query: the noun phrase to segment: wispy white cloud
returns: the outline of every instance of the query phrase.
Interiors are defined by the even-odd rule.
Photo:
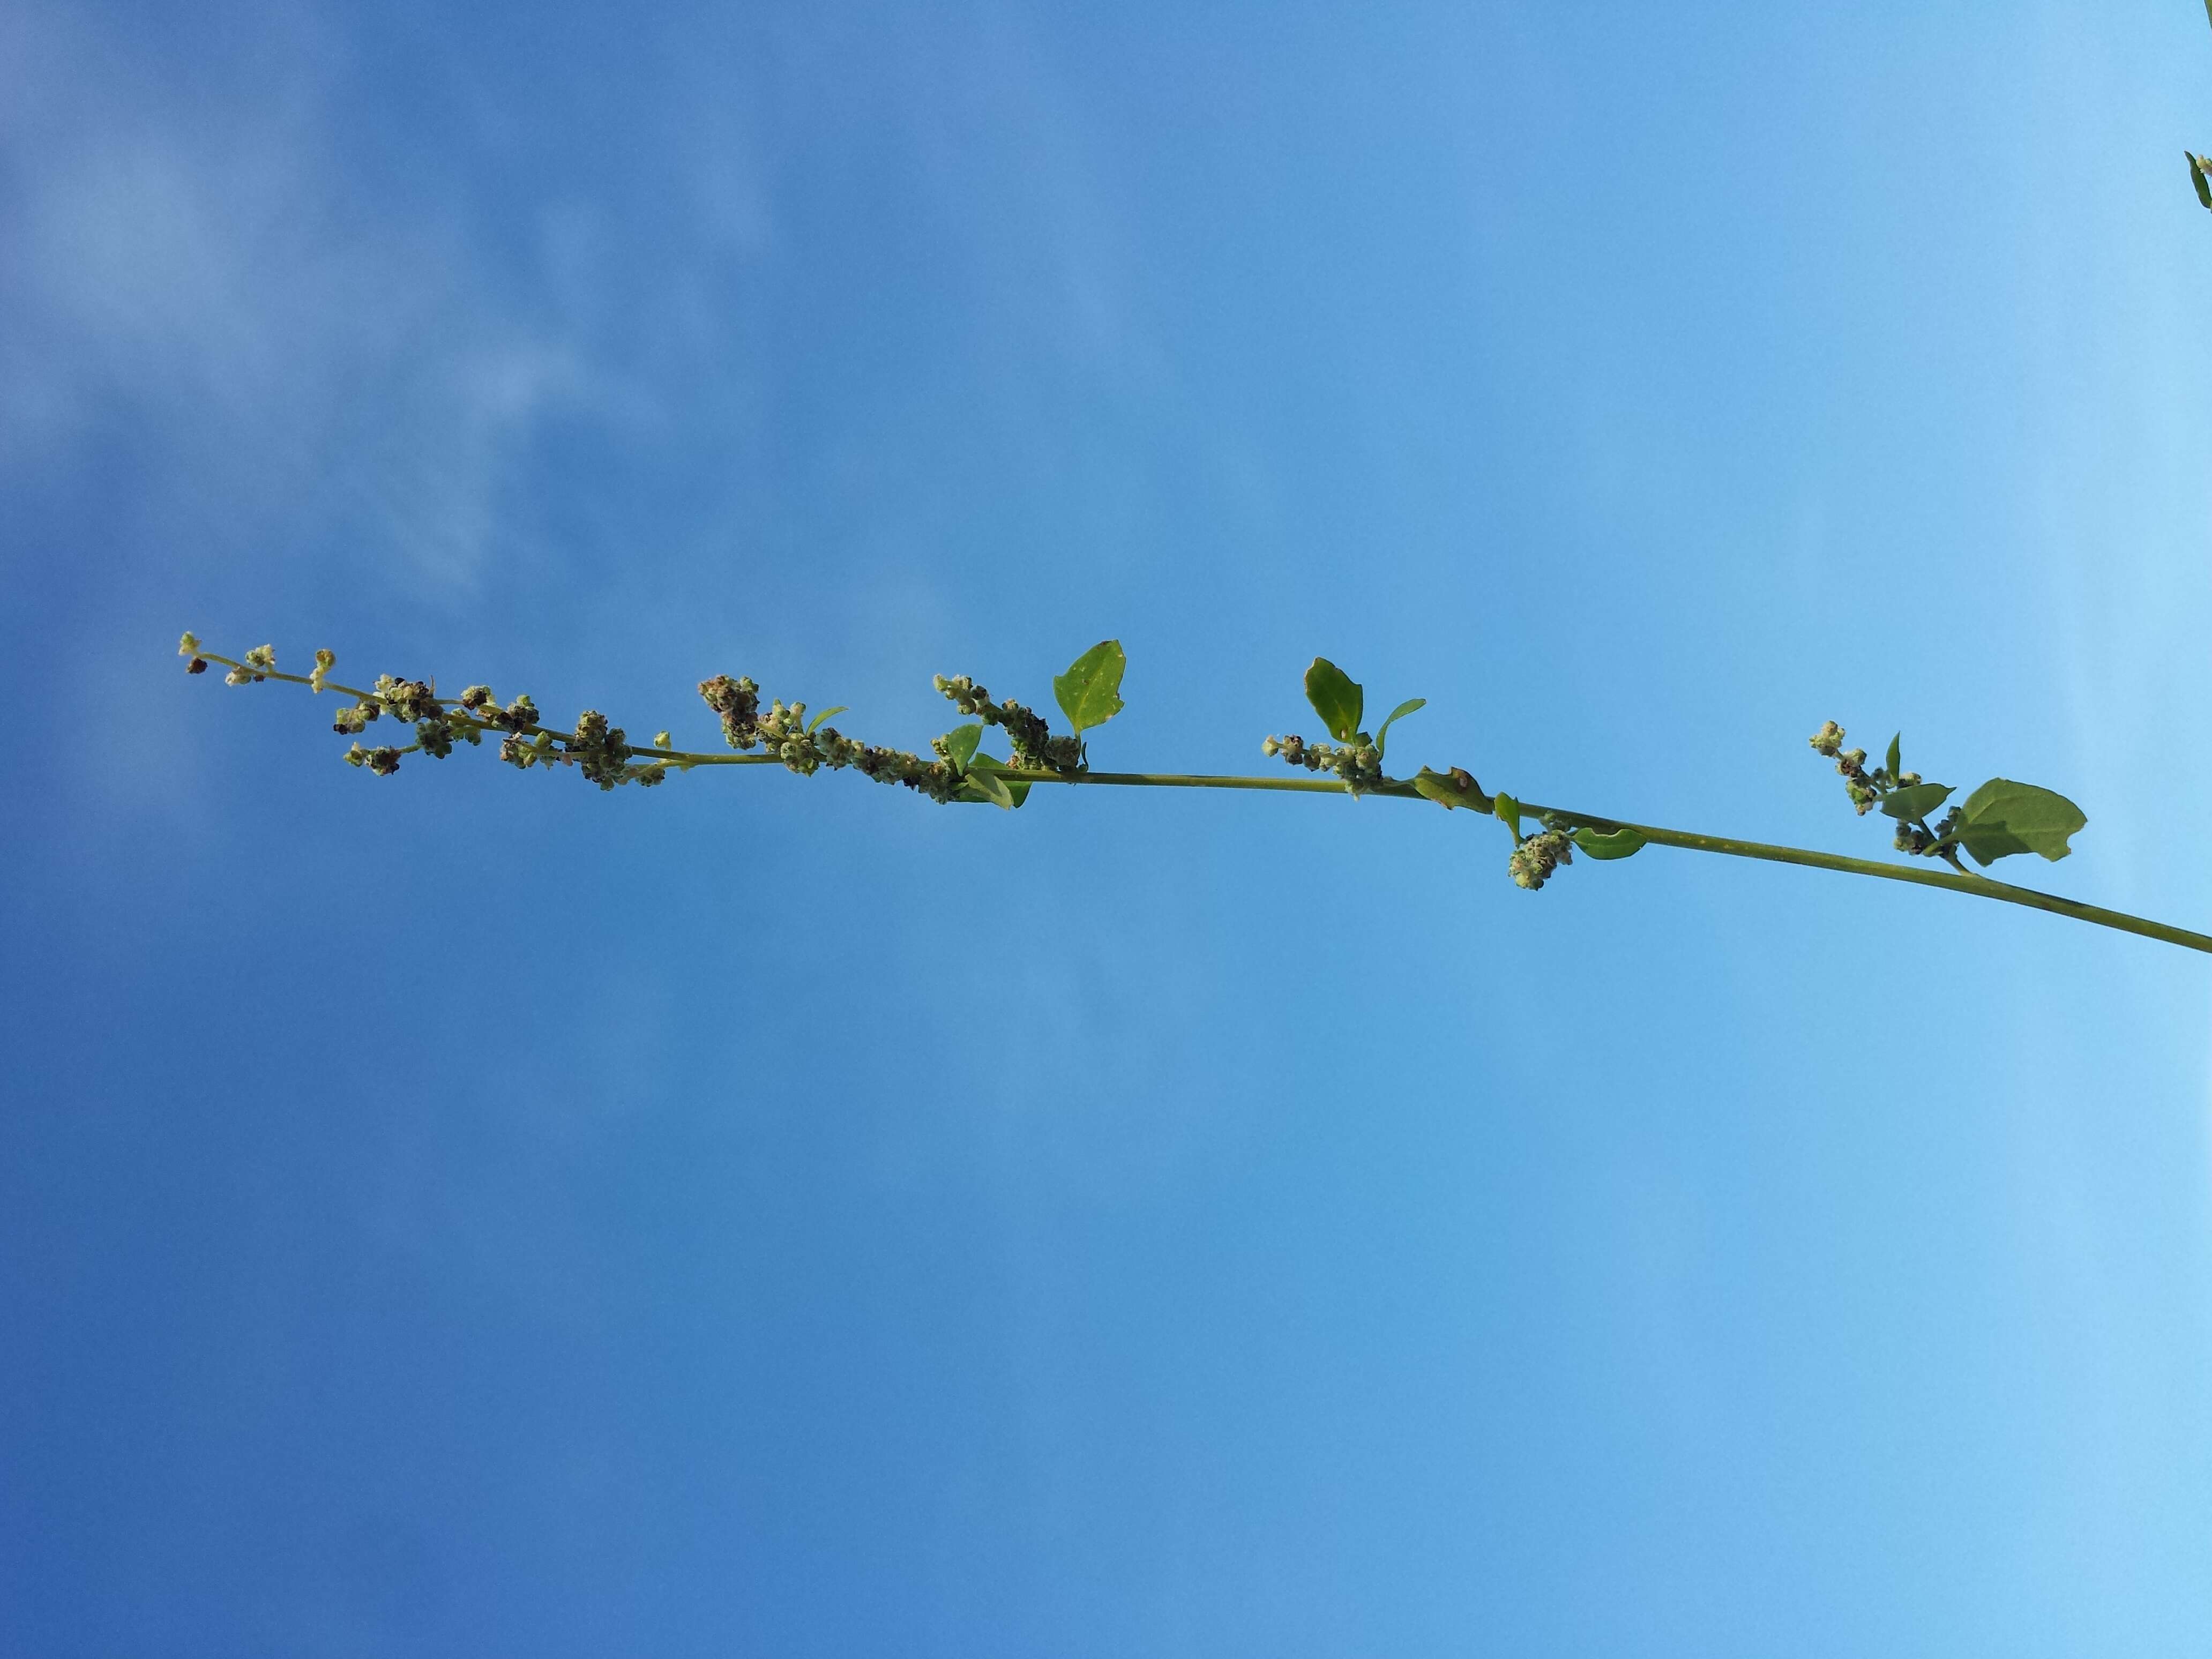
[[[53,18],[18,15],[12,27],[16,90],[0,108],[0,136],[10,175],[0,216],[0,477],[51,476],[119,431],[139,432],[149,508],[195,530],[284,532],[336,510],[420,575],[467,585],[490,547],[502,483],[541,420],[589,395],[592,373],[569,341],[501,301],[458,211],[367,202],[343,191],[313,52],[277,46],[218,96],[187,94],[112,38]]]

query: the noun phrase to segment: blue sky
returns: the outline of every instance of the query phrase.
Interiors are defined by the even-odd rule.
[[[1426,696],[1392,753],[1589,811],[1871,854],[1883,848],[1803,741],[1828,717],[1948,782],[2026,776],[2082,802],[2076,856],[2029,879],[2204,927],[2212,598],[2212,220],[2191,199],[2180,150],[2212,146],[2212,38],[2191,5],[1759,7],[63,7],[0,6],[0,633],[17,781],[1,794],[0,1646],[27,1654],[2195,1653],[2212,1613],[2212,969],[2183,953],[1991,904],[1661,851],[1516,890],[1493,822],[1384,802],[1095,793],[952,811],[845,776],[720,772],[610,796],[465,756],[380,781],[349,769],[307,694],[181,677],[175,635],[496,689],[711,742],[695,681],[740,672],[908,746],[949,722],[930,675],[964,672],[1027,702],[1093,640],[1126,642],[1128,710],[1092,743],[1103,767],[1252,770],[1266,732],[1310,728],[1298,675],[1324,652],[1389,702]]]

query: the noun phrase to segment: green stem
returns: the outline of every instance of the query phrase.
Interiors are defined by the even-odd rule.
[[[1807,849],[1667,829],[1522,801],[1524,816],[1555,817],[1574,825],[1607,831],[1631,829],[1650,843],[1688,850],[1811,867],[1937,888],[2027,907],[2211,954],[2212,936],[1980,876],[1903,866]],[[1051,772],[1001,772],[1005,781],[1036,783],[1086,783],[1115,786],[1271,789],[1342,794],[1342,784],[1321,780],[1088,773],[1071,777]],[[1394,781],[1363,793],[1399,799],[1422,799],[1409,783]]]
[[[1607,831],[1631,829],[1650,843],[1688,850],[1822,869],[1936,888],[2023,906],[2212,955],[2212,936],[1977,875],[1892,864],[1806,849],[1662,828],[1522,801],[1523,814]],[[997,774],[1007,783],[1251,790],[1344,795],[1343,783],[1318,778],[1090,772],[1073,774],[1006,769]],[[643,748],[632,750],[633,758],[684,767],[705,765],[781,765],[774,755],[719,754]],[[1408,781],[1391,779],[1359,792],[1392,799],[1424,799]],[[504,733],[510,729],[480,720],[449,704],[448,717],[465,720],[483,731]],[[358,701],[376,696],[325,678],[321,688]],[[313,686],[310,678],[266,669],[250,670],[266,678]],[[204,647],[198,654],[232,668],[242,665]],[[522,731],[562,739],[565,734],[533,724]]]

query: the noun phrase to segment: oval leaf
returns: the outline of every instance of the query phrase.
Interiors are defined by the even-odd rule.
[[[1902,776],[1900,751],[1901,736],[1901,732],[1893,736],[1887,752],[1886,766],[1890,780],[1893,782]]]
[[[1392,724],[1401,718],[1412,714],[1425,707],[1425,698],[1413,698],[1402,702],[1387,717],[1376,732],[1376,744],[1378,759],[1384,752],[1388,732]]]
[[[950,759],[956,770],[964,773],[969,770],[983,733],[983,726],[978,722],[957,726],[944,735],[943,739]]]
[[[1572,830],[1571,837],[1576,846],[1590,857],[1601,860],[1611,860],[1626,858],[1641,850],[1647,843],[1644,836],[1633,829],[1623,828],[1608,833],[1585,827]]]
[[[2044,788],[2002,779],[1990,779],[1965,801],[1955,839],[1984,866],[2002,857],[2032,852],[2054,862],[2069,854],[2069,837],[2086,825],[2086,815],[2067,798]]]
[[[1106,723],[1125,707],[1118,691],[1126,669],[1126,655],[1119,641],[1108,640],[1095,646],[1078,658],[1065,673],[1054,678],[1055,698],[1075,734]]]
[[[1305,674],[1304,687],[1308,699],[1334,738],[1340,743],[1350,743],[1358,733],[1364,708],[1364,689],[1328,660],[1317,656]]]
[[[1881,811],[1895,819],[1908,822],[1922,819],[1942,805],[1953,792],[1952,787],[1929,783],[1892,790],[1881,802]]]
[[[2212,184],[2209,184],[2203,160],[2186,151],[2194,186],[2202,204],[2209,210],[2212,210]],[[2212,11],[2212,4],[2208,4],[2208,11]]]

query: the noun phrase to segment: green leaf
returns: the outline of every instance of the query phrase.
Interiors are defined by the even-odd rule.
[[[1493,811],[1508,827],[1516,843],[1522,839],[1521,828],[1521,806],[1516,799],[1499,792],[1492,796]]]
[[[1007,783],[998,776],[994,767],[978,766],[968,774],[959,794],[960,799],[996,805],[1005,810],[1012,810],[1018,805]]]
[[[1591,858],[1601,860],[1613,860],[1632,856],[1647,844],[1644,836],[1633,829],[1623,828],[1609,833],[1585,827],[1574,830],[1571,834],[1574,844]]]
[[[823,711],[814,717],[807,725],[806,730],[810,734],[820,729],[827,720],[835,715],[849,710],[849,706],[840,705]]]
[[[1932,783],[1923,783],[1893,790],[1881,799],[1880,809],[1883,814],[1901,821],[1909,822],[1923,819],[1942,805],[1953,793],[1952,787]]]
[[[1902,776],[1900,752],[1901,732],[1894,735],[1887,752],[1886,769],[1892,781],[1897,781]]]
[[[2207,166],[2204,159],[2185,151],[2189,161],[2193,185],[2201,203],[2208,209],[2212,209],[2212,182],[2208,182]],[[2212,11],[2212,0],[2208,0],[2208,11]]]
[[[985,729],[979,721],[957,726],[942,736],[948,757],[956,770],[964,774],[969,770]]]
[[[1008,793],[1012,808],[1020,808],[1024,803],[1033,785],[1026,781],[1007,781],[994,777],[994,781]],[[971,780],[978,775],[996,773],[1008,769],[1007,763],[988,754],[977,754],[972,762]]]
[[[2003,779],[1991,779],[1976,790],[1963,805],[1961,821],[1954,834],[1956,841],[1984,866],[2002,857],[2033,851],[2051,862],[2069,855],[2069,836],[2086,825],[2086,815],[2070,800],[2049,790]]]
[[[1401,718],[1416,712],[1425,706],[1425,698],[1413,698],[1401,703],[1383,721],[1376,736],[1376,745],[1379,759],[1384,751],[1388,732],[1392,724]]]
[[[1119,641],[1109,640],[1096,645],[1076,659],[1066,672],[1054,679],[1054,696],[1074,734],[1104,724],[1125,707],[1118,691],[1126,669],[1126,655]]]
[[[1340,743],[1350,743],[1358,732],[1364,708],[1364,689],[1328,660],[1316,656],[1304,677],[1304,688],[1310,702],[1330,733]]]
[[[1437,773],[1425,766],[1411,781],[1418,793],[1449,809],[1466,807],[1485,812],[1492,811],[1490,799],[1483,795],[1475,780],[1462,769],[1454,768],[1448,773]]]

